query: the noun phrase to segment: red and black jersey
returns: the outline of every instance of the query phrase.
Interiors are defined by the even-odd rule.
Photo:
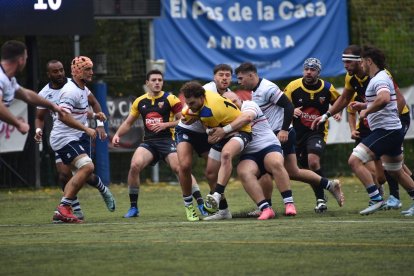
[[[321,133],[326,141],[327,137],[328,121],[316,130],[311,130],[311,126],[316,117],[320,116],[328,111],[329,105],[335,101],[339,96],[339,94],[331,83],[320,79],[316,84],[311,86],[305,85],[302,78],[300,78],[289,83],[284,91],[286,95],[292,102],[295,108],[301,107],[302,115],[299,117],[293,119],[293,126],[297,135],[297,141],[300,141],[316,133]]]
[[[169,138],[173,138],[173,129],[166,129],[162,131],[156,133],[151,130],[151,125],[157,123],[168,122],[173,120],[175,114],[180,113],[182,108],[182,104],[180,100],[174,95],[172,93],[161,91],[161,93],[155,97],[151,96],[147,93],[137,98],[133,103],[131,107],[130,114],[135,117],[142,116],[144,127],[145,132],[144,137],[144,141],[158,139]]]

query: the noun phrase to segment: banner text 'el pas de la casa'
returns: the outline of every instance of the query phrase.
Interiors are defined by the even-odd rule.
[[[348,22],[346,1],[340,0],[297,0],[293,1],[269,0],[239,0],[235,1],[219,0],[163,0],[163,7],[162,16],[154,21],[155,47],[155,58],[166,60],[165,80],[211,79],[213,67],[220,63],[225,63],[230,65],[234,68],[244,61],[253,62],[258,68],[260,76],[271,80],[287,78],[301,75],[304,60],[309,57],[317,57],[322,61],[322,76],[336,76],[344,73],[341,57],[342,51],[348,44]]]

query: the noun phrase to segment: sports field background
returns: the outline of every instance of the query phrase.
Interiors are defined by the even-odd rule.
[[[0,275],[195,275],[407,275],[412,275],[414,250],[414,218],[401,216],[397,210],[381,211],[369,216],[361,216],[357,213],[368,205],[368,196],[356,178],[342,178],[346,199],[344,208],[340,208],[331,196],[328,202],[328,214],[314,214],[314,197],[309,185],[293,182],[293,191],[298,213],[297,217],[284,217],[280,194],[275,191],[273,201],[278,218],[267,221],[258,221],[252,218],[235,218],[231,220],[207,222],[187,222],[179,186],[166,184],[146,184],[141,187],[139,203],[141,214],[140,218],[126,219],[121,217],[129,208],[128,190],[125,185],[112,185],[111,189],[117,200],[117,210],[113,213],[108,212],[98,192],[92,187],[83,188],[79,195],[86,218],[85,223],[57,225],[51,223],[52,214],[61,197],[61,191],[56,188],[45,188],[38,190],[0,190]],[[236,216],[254,207],[238,180],[232,180],[226,191],[231,211]],[[401,190],[403,209],[408,208],[412,203],[405,192]],[[201,182],[200,187],[204,195],[208,192],[208,186]]]

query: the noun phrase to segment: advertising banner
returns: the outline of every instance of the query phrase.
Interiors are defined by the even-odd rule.
[[[108,119],[108,127],[109,141],[111,141],[114,135],[124,120],[128,117],[131,106],[136,97],[119,97],[115,98],[107,97],[107,106],[109,114]],[[130,131],[121,138],[121,146],[117,148],[113,147],[111,143],[109,149],[111,151],[134,151],[142,141],[144,132],[143,123],[141,117],[135,121],[130,130]]]
[[[27,134],[23,135],[13,126],[6,123],[0,121],[0,153],[13,152],[23,151],[27,137]],[[25,102],[15,99],[10,106],[9,109],[18,119],[28,123],[28,116],[27,105]]]
[[[304,60],[310,57],[315,57],[320,59],[322,63],[322,76],[336,76],[344,73],[341,57],[342,51],[348,44],[348,26],[347,1],[337,0],[324,1],[318,0],[297,0],[293,1],[271,0],[239,0],[235,1],[219,0],[163,0],[163,9],[161,17],[154,20],[155,52],[155,59],[164,59],[166,63],[166,69],[165,80],[211,79],[213,67],[220,63],[225,63],[230,65],[234,68],[244,61],[253,62],[258,68],[260,76],[271,80],[288,78],[301,75]]]

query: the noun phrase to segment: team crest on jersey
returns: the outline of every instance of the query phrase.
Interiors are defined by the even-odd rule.
[[[319,101],[321,105],[322,104],[325,102],[326,98],[327,97],[319,97]]]
[[[158,102],[158,106],[160,109],[163,108],[164,104],[164,102]]]

